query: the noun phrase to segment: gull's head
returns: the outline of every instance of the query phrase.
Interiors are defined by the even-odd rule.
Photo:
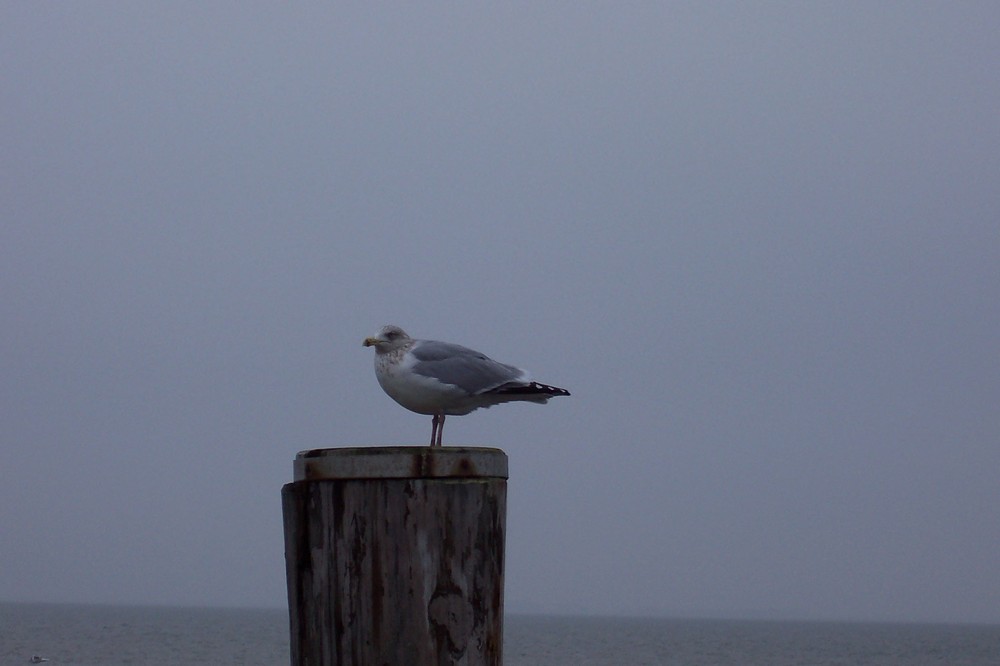
[[[408,342],[411,338],[400,327],[393,325],[386,325],[375,335],[367,338],[362,342],[365,347],[375,346],[377,352],[385,352],[400,347]]]

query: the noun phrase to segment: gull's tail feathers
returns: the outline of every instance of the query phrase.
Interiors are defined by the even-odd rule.
[[[526,384],[518,383],[509,383],[496,388],[488,392],[489,394],[507,396],[511,399],[519,399],[536,401],[545,403],[550,397],[565,396],[569,396],[570,392],[565,389],[532,381]]]

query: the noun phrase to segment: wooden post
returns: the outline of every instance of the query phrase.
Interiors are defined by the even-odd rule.
[[[298,454],[294,464],[294,480],[282,489],[292,665],[499,665],[502,661],[503,575],[506,504],[507,455],[499,449],[450,447],[378,447],[309,450]]]

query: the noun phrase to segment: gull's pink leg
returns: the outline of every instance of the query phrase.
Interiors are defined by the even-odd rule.
[[[443,427],[445,419],[445,415],[441,413],[438,427],[437,438],[437,446],[439,447],[443,446],[442,442],[443,436]]]
[[[434,447],[437,439],[437,434],[439,430],[439,415],[435,414],[432,418],[432,432],[430,444],[431,447]]]

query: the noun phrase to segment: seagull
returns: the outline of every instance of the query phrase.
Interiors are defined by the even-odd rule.
[[[33,655],[29,660],[29,662],[34,664],[48,662],[49,660],[48,658],[42,657],[38,655]]]
[[[374,336],[365,339],[362,345],[375,347],[375,374],[382,389],[400,405],[414,412],[432,416],[431,447],[442,447],[442,432],[446,415],[465,415],[477,409],[513,401],[526,401],[544,404],[552,397],[571,395],[566,389],[534,382],[525,370],[495,361],[484,354],[456,344],[438,341],[413,339],[397,325],[386,325]]]

